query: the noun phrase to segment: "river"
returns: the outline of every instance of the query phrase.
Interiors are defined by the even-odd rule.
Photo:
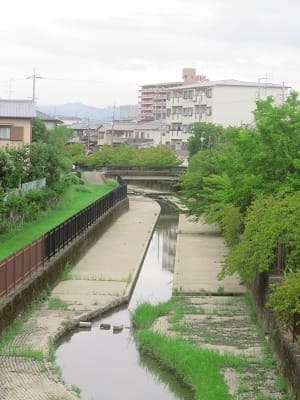
[[[64,380],[69,384],[80,387],[82,400],[114,400],[119,399],[142,400],[172,400],[177,399],[188,400],[192,398],[191,393],[174,379],[172,375],[160,368],[157,362],[139,353],[131,330],[130,313],[139,303],[147,301],[153,303],[168,300],[172,294],[172,286],[178,219],[177,214],[170,214],[160,216],[147,251],[140,274],[128,307],[116,310],[102,318],[93,322],[91,331],[76,331],[65,338],[56,351],[56,362],[61,367]],[[119,333],[115,334],[110,330],[100,329],[100,322],[115,325],[123,324],[125,328]]]

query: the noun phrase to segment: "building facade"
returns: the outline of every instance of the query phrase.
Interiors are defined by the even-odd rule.
[[[8,100],[0,99],[0,147],[12,146],[27,144],[31,143],[32,130],[31,121],[32,118],[36,117],[36,111],[34,102],[30,100]]]
[[[203,75],[196,75],[196,68],[183,68],[182,73],[183,82],[172,82],[142,85],[139,91],[139,121],[151,121],[158,120],[166,118],[166,109],[167,91],[171,88],[179,86],[196,82],[201,82],[206,80],[206,77]]]
[[[283,103],[288,93],[288,87],[282,85],[261,83],[245,82],[234,80],[221,80],[219,81],[208,81],[170,88],[167,90],[166,115],[166,133],[163,143],[176,148],[184,147],[186,145],[194,123],[199,122],[212,123],[221,125],[225,127],[232,126],[250,126],[254,124],[254,117],[253,113],[258,99],[264,99],[271,95],[274,99],[276,104]]]
[[[98,130],[98,146],[110,145],[115,146],[125,143],[138,147],[143,147],[156,146],[162,143],[163,138],[165,134],[165,122],[161,120],[159,121],[155,121],[136,123],[115,122],[110,124],[103,124]]]

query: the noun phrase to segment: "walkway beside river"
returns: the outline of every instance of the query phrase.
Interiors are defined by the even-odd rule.
[[[219,280],[218,275],[221,270],[223,260],[227,250],[223,237],[221,235],[220,228],[216,225],[208,225],[201,222],[194,223],[186,215],[182,214],[179,219],[175,266],[174,273],[173,291],[180,293],[196,293],[232,295],[245,293],[245,287],[240,284],[237,276],[226,277],[225,279]]]
[[[126,301],[132,289],[160,212],[160,207],[155,201],[142,197],[130,198],[130,210],[124,213],[112,224],[91,249],[70,272],[67,280],[60,282],[53,290],[50,299],[34,312],[25,325],[23,331],[18,335],[0,357],[0,400],[74,400],[78,398],[74,391],[65,385],[51,362],[53,354],[53,349],[50,342],[71,326],[76,326],[78,321],[87,319]],[[32,350],[38,350],[43,359],[36,359],[32,357]]]

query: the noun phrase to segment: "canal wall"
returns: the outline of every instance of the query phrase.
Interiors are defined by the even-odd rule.
[[[92,232],[88,232],[81,238],[82,242],[69,248],[68,256],[64,251],[57,258],[58,271],[52,272],[59,278],[59,272],[66,262],[74,263],[77,258],[75,253],[78,252],[78,260],[72,269],[68,279],[59,281],[52,291],[50,297],[31,313],[28,320],[24,324],[22,331],[15,336],[8,346],[4,348],[0,358],[0,399],[13,400],[30,400],[34,399],[47,400],[58,398],[68,400],[74,400],[79,399],[70,386],[66,385],[53,364],[53,357],[54,347],[58,339],[67,332],[79,326],[77,321],[86,321],[104,313],[128,300],[135,284],[138,275],[157,220],[160,213],[160,206],[152,200],[137,196],[129,199],[130,207],[126,200],[110,211],[110,217],[102,223],[102,227],[94,228]],[[47,288],[47,281],[45,277],[42,281],[45,285],[39,290],[34,286],[28,287],[20,299],[32,298],[30,291],[35,290],[40,294],[43,288]],[[26,357],[19,357],[28,351],[28,346],[43,355],[41,360],[33,359],[30,355]],[[67,307],[51,307],[51,300],[58,300]],[[17,309],[17,303],[10,303],[11,308]],[[10,348],[16,349],[18,354],[10,352]],[[55,271],[57,266],[53,265]],[[103,362],[100,356],[99,361]],[[118,217],[117,221],[113,222]]]
[[[41,298],[60,278],[61,272],[66,264],[74,265],[88,250],[120,215],[129,209],[129,200],[126,198],[112,208],[87,230],[70,244],[69,246],[62,250],[49,262],[45,264],[45,267],[39,270],[28,279],[25,283],[21,285],[13,292],[1,300],[0,305],[0,334],[21,314],[34,302]]]
[[[258,274],[253,284],[249,285],[249,289],[253,303],[257,311],[260,320],[271,345],[281,371],[288,381],[289,389],[295,400],[300,400],[300,345],[292,341],[292,334],[280,326],[276,319],[272,310],[266,306],[268,300],[269,290],[269,285],[278,282],[279,277],[270,275],[265,270],[265,272]]]

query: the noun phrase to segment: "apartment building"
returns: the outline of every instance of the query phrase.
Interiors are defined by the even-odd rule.
[[[246,82],[235,80],[220,80],[218,81],[208,81],[170,88],[166,90],[167,99],[166,104],[166,133],[163,139],[164,144],[170,145],[174,148],[180,148],[186,145],[194,123],[201,122],[219,124],[225,127],[232,126],[246,126],[253,125],[254,121],[253,111],[256,106],[257,99],[264,99],[268,96],[272,96],[277,104],[282,103],[287,96],[289,87],[283,85],[266,83]]]
[[[182,77],[183,81],[162,83],[143,85],[140,87],[139,94],[139,121],[151,121],[158,120],[166,118],[166,110],[167,90],[171,88],[179,86],[196,82],[201,82],[206,80],[206,77],[203,75],[196,75],[196,68],[183,68],[182,73]]]

